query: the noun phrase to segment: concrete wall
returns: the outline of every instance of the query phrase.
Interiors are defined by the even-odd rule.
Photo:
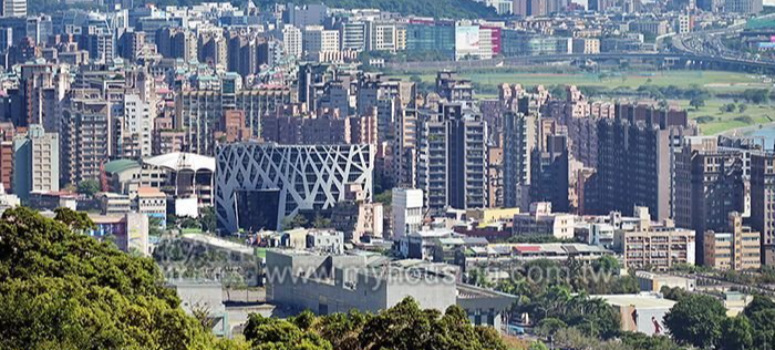
[[[289,255],[269,250],[267,254],[267,299],[272,302],[309,310],[325,315],[336,312],[346,312],[352,309],[371,312],[376,312],[393,306],[409,295],[417,300],[421,308],[433,308],[443,312],[448,307],[456,303],[456,290],[454,278],[445,278],[427,273],[422,273],[423,278],[418,279],[409,275],[408,270],[392,267],[367,267],[363,257],[348,256]],[[301,273],[308,277],[313,274],[329,277],[318,279],[300,278]]]
[[[630,331],[643,333],[649,335],[655,335],[657,331],[654,321],[656,321],[661,327],[659,335],[660,334],[664,335],[667,331],[663,321],[664,315],[670,310],[667,308],[638,308],[631,306],[620,307],[620,309],[622,324],[621,329],[624,331]]]
[[[398,303],[409,295],[417,301],[421,309],[436,309],[443,312],[450,306],[456,304],[456,287],[454,278],[446,278],[442,276],[438,276],[433,280],[428,280],[414,281],[410,279],[403,280],[400,278],[394,278],[389,285],[387,289],[387,305],[392,306]]]

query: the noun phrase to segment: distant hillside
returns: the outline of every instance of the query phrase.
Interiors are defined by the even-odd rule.
[[[358,8],[376,8],[384,11],[395,12],[405,15],[414,15],[427,17],[461,19],[466,18],[470,19],[477,18],[488,18],[497,16],[494,8],[486,6],[483,2],[477,2],[470,0],[325,0],[324,2],[328,7],[349,9]],[[261,7],[275,3],[285,3],[285,1],[279,0],[258,0],[257,5]],[[318,3],[322,1],[306,0],[298,0],[289,2],[297,4]]]

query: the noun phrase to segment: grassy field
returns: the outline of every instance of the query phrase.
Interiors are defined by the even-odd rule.
[[[461,76],[479,84],[494,86],[504,83],[514,84],[518,83],[528,87],[542,84],[546,86],[570,84],[581,86],[588,86],[612,89],[620,87],[626,87],[634,89],[642,85],[668,86],[673,85],[683,88],[687,88],[694,84],[716,93],[734,92],[752,88],[770,88],[772,83],[757,75],[744,73],[713,71],[698,71],[680,70],[676,71],[644,72],[609,73],[602,81],[598,73],[570,73],[566,74],[548,73],[522,73],[498,72],[460,73]],[[425,82],[434,82],[435,74],[418,74],[417,76]],[[408,80],[413,74],[402,74],[392,76]]]
[[[695,119],[702,117],[712,117],[714,121],[699,123],[701,131],[704,135],[714,135],[731,129],[753,125],[770,123],[775,121],[775,105],[769,104],[756,105],[752,104],[746,104],[747,107],[743,113],[737,109],[733,112],[722,112],[720,109],[723,105],[734,102],[727,100],[714,100],[706,100],[706,105],[697,110],[689,106],[689,101],[683,100],[673,101],[688,110],[690,118]],[[754,123],[750,123],[741,117],[751,117]]]

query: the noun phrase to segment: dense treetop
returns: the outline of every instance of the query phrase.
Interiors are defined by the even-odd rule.
[[[33,210],[21,207],[7,210],[0,220],[0,349],[212,349],[220,346],[213,336],[194,318],[187,316],[179,306],[179,300],[173,290],[165,287],[161,274],[151,259],[134,257],[120,251],[109,243],[102,243],[88,236],[73,232],[93,225],[85,214],[64,210],[57,210],[57,220],[45,218]]]
[[[263,317],[259,315],[251,315],[244,332],[245,337],[252,342],[254,349],[360,350],[378,350],[383,349],[400,350],[433,349],[502,350],[506,348],[498,333],[493,328],[472,326],[464,310],[457,306],[450,306],[444,314],[436,310],[422,310],[413,299],[407,298],[395,306],[374,315],[352,311],[347,314],[335,314],[324,316],[316,316],[308,311],[288,320],[281,320]]]

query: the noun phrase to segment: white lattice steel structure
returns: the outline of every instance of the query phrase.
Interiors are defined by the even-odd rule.
[[[373,187],[372,178],[375,154],[375,149],[370,145],[288,145],[245,143],[236,143],[219,146],[216,151],[216,213],[220,227],[228,232],[237,232],[238,226],[237,191],[279,190],[279,199],[277,215],[278,229],[284,217],[294,215],[300,210],[316,210],[327,209],[345,199],[347,184],[357,183],[363,186],[367,200],[371,200]]]

